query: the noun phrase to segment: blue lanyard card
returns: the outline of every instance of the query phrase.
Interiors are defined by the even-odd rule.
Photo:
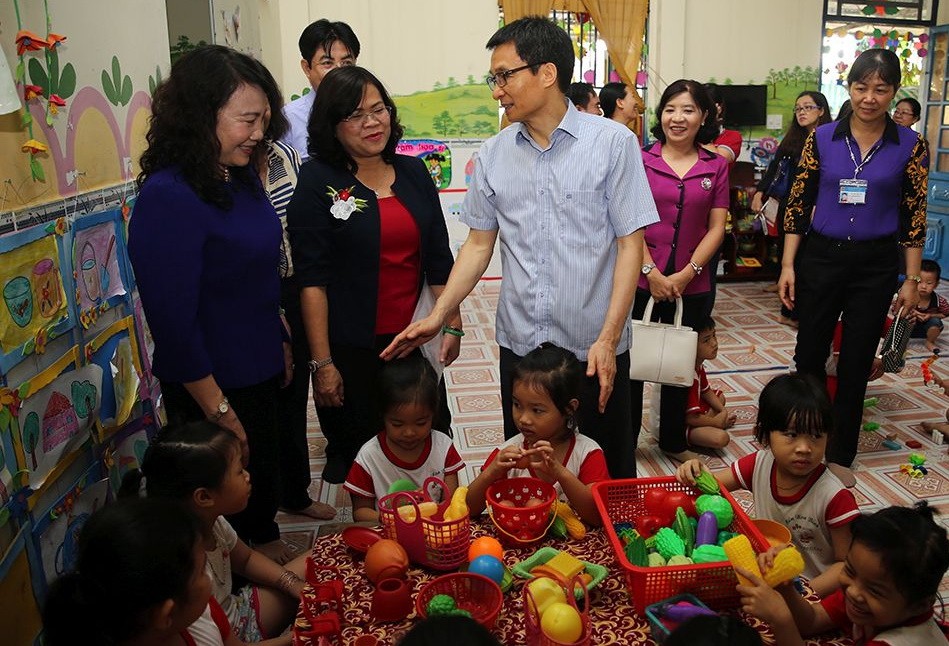
[[[859,179],[841,179],[839,183],[839,203],[844,204],[865,204],[868,187],[868,181]]]

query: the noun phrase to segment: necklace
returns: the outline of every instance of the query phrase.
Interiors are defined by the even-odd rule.
[[[223,179],[225,183],[230,183],[231,179],[230,175],[230,171],[228,167],[224,167],[223,170]]]

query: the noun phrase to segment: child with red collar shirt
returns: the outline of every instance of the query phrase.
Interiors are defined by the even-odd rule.
[[[725,408],[725,398],[721,390],[711,390],[703,362],[717,358],[718,346],[714,321],[710,316],[706,318],[695,327],[698,336],[696,358],[696,377],[688,392],[686,415],[686,438],[689,445],[717,449],[724,448],[731,441],[727,430],[736,424],[736,416]]]
[[[803,643],[802,635],[810,636],[838,627],[858,645],[879,645],[898,646],[947,644],[947,638],[934,618],[933,606],[941,579],[949,567],[949,542],[946,530],[933,520],[934,511],[923,500],[913,508],[891,507],[858,518],[852,525],[853,539],[840,575],[840,589],[817,603],[806,601],[791,585],[783,584],[773,590],[759,578],[742,569],[738,573],[749,578],[750,584],[738,586],[744,610],[769,623],[774,631],[777,646],[796,646]]]

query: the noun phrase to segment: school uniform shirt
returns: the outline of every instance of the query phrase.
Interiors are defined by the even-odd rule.
[[[715,208],[730,208],[728,165],[725,157],[699,147],[697,161],[681,179],[662,158],[662,146],[658,142],[643,149],[643,160],[647,179],[661,220],[645,229],[645,241],[656,267],[667,276],[688,266],[695,250],[708,231],[710,211]],[[710,292],[710,277],[716,268],[709,268],[690,281],[683,291],[683,296]],[[646,276],[640,275],[638,288],[649,291],[649,284]]]
[[[233,624],[237,622],[239,609],[233,602],[231,593],[232,585],[232,572],[230,560],[230,554],[237,542],[238,538],[236,532],[224,517],[218,517],[212,526],[212,534],[215,540],[215,549],[206,551],[206,572],[211,579],[212,589],[212,596],[220,605],[227,616],[229,622]]]
[[[817,467],[800,491],[791,496],[780,495],[776,485],[776,472],[773,454],[768,450],[761,450],[743,457],[732,464],[731,470],[741,486],[753,493],[756,516],[777,521],[790,529],[794,543],[800,550],[805,562],[804,576],[812,580],[836,562],[830,529],[846,526],[860,514],[851,491],[822,464]]]
[[[918,311],[926,313],[936,314],[949,317],[949,300],[938,294],[932,293],[927,302],[920,301],[916,308]]]
[[[891,628],[876,634],[865,632],[863,628],[853,624],[847,616],[845,594],[842,589],[838,589],[820,602],[832,621],[849,637],[857,644],[868,646],[933,646],[947,643],[947,639],[934,619],[932,610],[911,618],[903,625]]]
[[[571,439],[563,461],[563,466],[572,473],[584,484],[589,484],[610,479],[604,453],[598,443],[592,439],[579,433],[575,433]],[[522,434],[518,434],[490,453],[483,466],[482,470],[492,463],[503,449],[512,446],[519,446],[526,450],[530,448]],[[538,478],[532,467],[528,465],[526,469],[513,468],[507,472],[507,478],[529,477]],[[564,494],[559,483],[552,483],[560,499],[564,499]]]
[[[222,609],[215,599],[211,597],[207,606],[201,616],[184,631],[179,634],[187,646],[223,646],[231,632],[231,627]]]
[[[840,203],[840,180],[854,178],[855,162],[861,163],[859,146],[851,135],[849,119],[819,126],[807,137],[788,196],[783,223],[785,233],[804,235],[810,229],[828,238],[839,240],[873,240],[893,236],[903,247],[923,247],[926,234],[927,183],[929,162],[928,145],[920,134],[897,124],[887,115],[884,133],[868,154],[856,178],[868,181],[864,204]]]
[[[702,414],[707,413],[710,409],[709,405],[702,399],[702,394],[710,389],[710,385],[707,376],[704,366],[697,369],[696,376],[688,392],[686,414]]]
[[[413,463],[404,462],[391,451],[384,432],[380,433],[362,446],[343,486],[347,491],[366,497],[379,499],[387,495],[392,484],[401,479],[409,479],[421,489],[426,478],[434,476],[443,479],[445,475],[456,473],[464,468],[465,464],[455,448],[450,437],[440,432],[434,431],[429,434],[422,452],[418,459]]]

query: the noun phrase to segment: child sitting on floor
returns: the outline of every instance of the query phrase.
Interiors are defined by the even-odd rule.
[[[718,346],[714,320],[710,317],[706,317],[694,328],[698,336],[696,358],[696,377],[688,392],[686,415],[686,438],[689,445],[694,446],[718,449],[724,448],[730,442],[730,435],[725,431],[735,425],[736,416],[725,408],[725,398],[721,390],[711,390],[703,362],[717,358]]]
[[[592,483],[609,479],[604,453],[597,442],[577,432],[576,415],[586,373],[574,353],[550,343],[544,343],[518,362],[513,373],[513,419],[520,433],[507,441],[488,456],[481,473],[468,488],[467,503],[472,516],[482,513],[486,505],[485,496],[488,487],[495,481],[509,477],[534,477],[552,483],[559,496],[566,499],[583,521],[590,525],[598,526],[602,523],[591,493]]]
[[[776,646],[796,646],[804,643],[801,635],[810,636],[836,628],[841,630],[858,645],[926,645],[947,644],[947,639],[934,618],[933,607],[942,578],[949,567],[949,542],[946,530],[934,521],[934,512],[923,500],[915,508],[891,507],[857,518],[852,524],[853,538],[839,577],[840,589],[817,603],[809,602],[799,595],[792,585],[784,584],[772,589],[759,578],[744,570],[739,570],[751,583],[737,588],[742,597],[742,609],[769,623],[774,631]]]
[[[761,392],[755,434],[756,441],[765,448],[741,458],[728,469],[713,474],[729,492],[741,488],[753,492],[756,517],[771,519],[787,526],[805,561],[804,573],[817,593],[823,596],[836,588],[843,558],[850,544],[850,524],[859,514],[854,496],[824,464],[825,449],[833,427],[833,408],[822,385],[812,378],[801,374],[780,375],[770,381]],[[681,482],[692,484],[705,467],[700,460],[691,460],[680,465],[675,476]]]
[[[240,443],[232,432],[207,420],[163,428],[146,451],[140,470],[129,471],[123,480],[120,496],[137,495],[143,480],[148,498],[167,498],[183,504],[199,518],[207,557],[206,572],[211,581],[212,594],[223,610],[235,634],[244,642],[255,643],[280,634],[289,626],[296,613],[304,583],[306,553],[282,567],[238,538],[225,516],[238,513],[246,509],[251,489],[250,477],[242,464]],[[252,582],[232,594],[232,571]],[[265,642],[274,645],[291,643],[288,635]]]
[[[409,479],[421,490],[428,476],[440,477],[448,487],[445,497],[450,497],[458,485],[458,473],[465,465],[448,435],[441,433],[432,433],[432,420],[439,407],[438,379],[432,367],[419,353],[404,358],[393,360],[384,365],[379,378],[379,408],[381,412],[383,430],[361,447],[343,486],[351,495],[354,521],[378,521],[377,500],[388,494],[391,486],[399,480]]]
[[[135,644],[211,646],[234,646],[241,643],[231,631],[226,617],[211,595],[210,583],[205,572],[205,554],[199,521],[186,509],[174,501],[132,499],[119,501],[95,512],[81,530],[76,570],[62,576],[51,585],[43,610],[44,643],[50,646],[80,644]]]
[[[918,286],[919,302],[908,318],[913,325],[910,338],[925,338],[927,351],[933,352],[936,348],[936,341],[944,327],[943,319],[949,315],[949,301],[933,291],[940,285],[941,268],[937,262],[927,259],[922,261]]]

